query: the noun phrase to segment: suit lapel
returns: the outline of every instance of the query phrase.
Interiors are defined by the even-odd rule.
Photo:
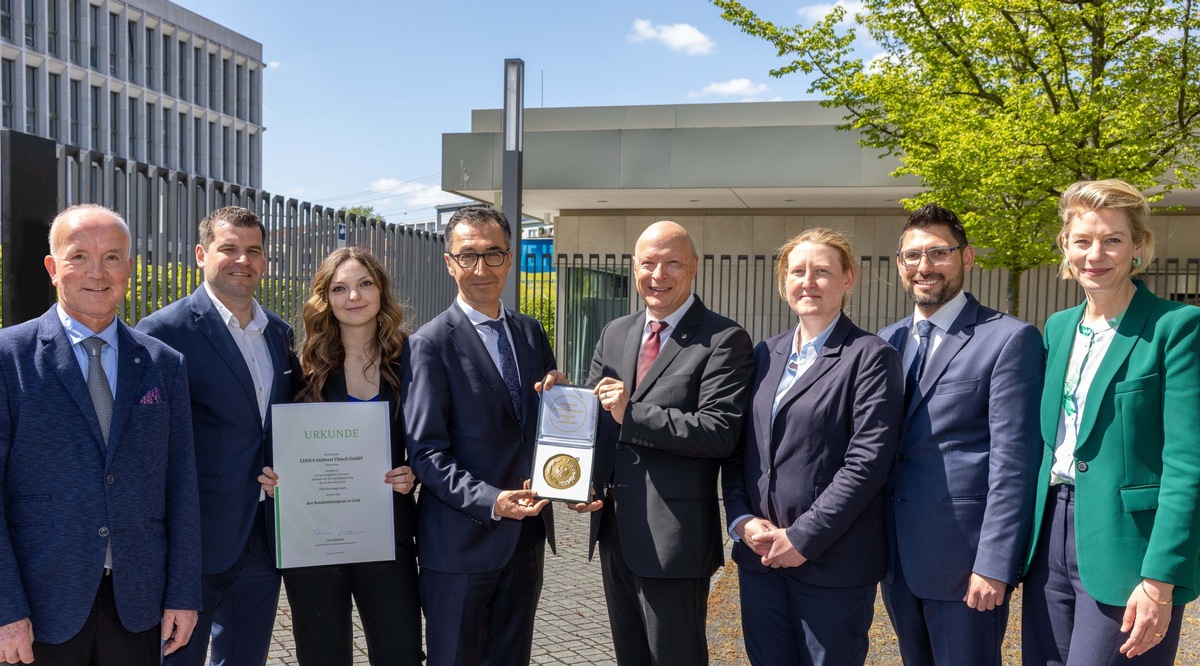
[[[1048,326],[1046,332],[1046,340],[1049,353],[1047,360],[1047,369],[1041,405],[1041,429],[1044,445],[1052,450],[1057,440],[1058,425],[1063,402],[1063,391],[1076,329],[1082,317],[1084,304],[1069,311],[1061,330],[1055,331]]]
[[[461,354],[471,362],[496,394],[500,403],[515,421],[518,421],[514,405],[503,378],[471,322],[456,302],[449,310],[450,315],[447,319],[448,335]]]
[[[637,363],[641,345],[641,337],[645,328],[647,315],[644,310],[638,312],[635,316],[630,318],[629,328],[626,332],[626,337],[621,367],[617,368],[621,377],[626,379],[626,385],[634,385],[636,381]]]
[[[1076,449],[1086,441],[1095,422],[1101,399],[1114,379],[1116,372],[1125,362],[1147,323],[1148,317],[1156,299],[1142,283],[1138,283],[1137,291],[1120,323],[1087,391],[1088,397],[1085,403],[1076,444]]]
[[[666,340],[661,341],[660,351],[654,362],[650,366],[641,381],[637,382],[632,399],[637,401],[670,364],[694,335],[694,329],[699,325],[706,308],[697,296],[693,304],[685,314]],[[640,350],[640,336],[641,330],[638,330],[639,349],[633,355],[635,377],[637,365],[637,357]],[[645,326],[644,318],[641,325]]]
[[[142,398],[135,393],[141,384],[142,376],[149,363],[149,355],[145,347],[137,343],[130,334],[124,323],[118,322],[118,364],[116,388],[116,395],[114,401],[112,420],[110,424],[108,454],[111,456],[113,450],[122,437],[124,427],[134,406]]]
[[[769,364],[764,377],[759,385],[760,389],[754,393],[754,407],[753,412],[756,423],[757,432],[761,433],[760,441],[772,446],[772,415],[775,393],[783,374],[794,345],[795,334],[794,328],[790,334],[782,336],[770,351]]]
[[[912,396],[905,418],[909,419],[926,396],[945,372],[954,358],[973,336],[975,327],[978,322],[979,312],[978,302],[968,294],[967,302],[943,337],[935,352],[922,373],[916,395]]]
[[[802,395],[835,366],[840,357],[840,353],[850,329],[851,323],[848,317],[841,313],[834,328],[811,366],[796,381],[781,400],[779,407],[780,412],[786,409],[788,405]],[[777,380],[775,386],[779,385]]]
[[[95,443],[100,451],[104,451],[104,440],[88,389],[77,359],[60,321],[55,306],[39,319],[39,337],[43,344],[40,353],[44,366],[53,368],[59,379],[78,408],[81,414],[85,415]]]
[[[538,403],[538,396],[533,389],[533,384],[542,379],[540,375],[541,369],[535,362],[535,353],[531,343],[533,336],[527,328],[526,323],[519,320],[513,311],[506,309],[506,320],[512,339],[512,345],[520,377],[521,392],[524,423],[530,423],[531,416],[536,417],[536,411],[531,411]]]
[[[258,400],[248,368],[240,351],[230,334],[227,326],[209,297],[202,283],[195,291],[191,300],[195,326],[205,337],[216,351],[218,356],[234,375],[244,392],[247,404],[254,405],[257,414]]]

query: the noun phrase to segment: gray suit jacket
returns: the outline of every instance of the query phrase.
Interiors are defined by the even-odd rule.
[[[736,322],[712,312],[698,298],[666,340],[644,379],[634,387],[620,427],[607,413],[601,416],[593,478],[598,495],[611,484],[615,498],[614,512],[624,561],[633,573],[641,577],[694,578],[709,577],[723,562],[717,483],[720,462],[735,450],[747,407],[748,391],[754,368],[750,336]],[[646,313],[640,312],[610,322],[600,335],[587,382],[592,387],[603,377],[613,377],[633,384]],[[604,512],[594,512],[592,518],[589,556],[594,548]]]
[[[1033,498],[1041,444],[1038,417],[1045,362],[1042,340],[1034,326],[982,306],[968,293],[968,301],[925,368],[920,385],[903,418],[900,451],[888,482],[887,522],[891,549],[889,580],[898,560],[910,589],[920,598],[959,602],[964,597],[971,572],[1016,585],[1034,513]],[[910,316],[884,329],[879,335],[902,352],[913,323]]]

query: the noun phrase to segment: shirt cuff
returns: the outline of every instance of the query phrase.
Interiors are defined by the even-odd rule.
[[[754,514],[742,514],[730,523],[730,527],[728,528],[728,532],[733,541],[740,542],[741,538],[736,533],[734,528],[744,520],[754,518]]]

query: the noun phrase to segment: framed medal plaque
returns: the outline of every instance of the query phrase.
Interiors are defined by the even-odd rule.
[[[588,388],[556,385],[542,393],[531,487],[540,497],[571,502],[589,502],[591,478],[599,411],[598,397]]]

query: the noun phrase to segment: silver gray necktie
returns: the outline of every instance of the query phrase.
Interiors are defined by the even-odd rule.
[[[101,364],[101,351],[105,343],[101,338],[95,336],[84,339],[81,343],[87,352],[89,359],[87,385],[106,445],[108,440],[113,408],[113,398],[108,379]]]

